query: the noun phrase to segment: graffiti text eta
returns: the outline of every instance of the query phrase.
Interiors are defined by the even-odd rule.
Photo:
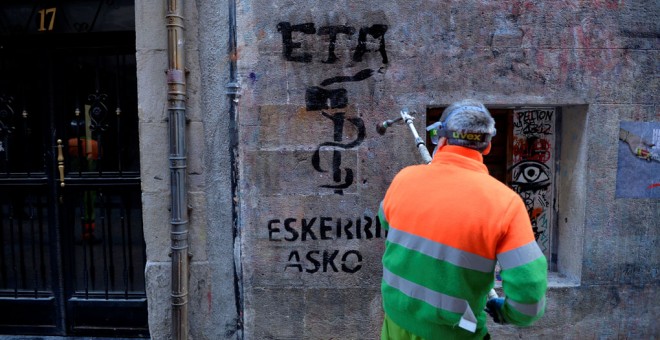
[[[338,58],[335,53],[335,47],[337,39],[341,35],[346,35],[351,36],[358,32],[357,44],[353,51],[352,61],[361,62],[365,54],[372,51],[367,48],[369,39],[375,40],[378,47],[376,51],[381,54],[382,63],[387,64],[388,60],[385,45],[385,33],[388,29],[387,25],[378,24],[362,27],[358,30],[352,26],[338,25],[324,26],[317,29],[314,23],[292,24],[289,22],[281,22],[276,26],[282,36],[283,52],[285,59],[289,61],[307,63],[312,62],[313,58],[312,54],[306,51],[295,51],[302,48],[301,41],[295,41],[293,33],[297,33],[309,35],[327,35],[329,38],[327,57],[321,62],[331,64],[336,62]]]

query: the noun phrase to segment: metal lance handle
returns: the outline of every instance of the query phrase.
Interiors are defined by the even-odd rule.
[[[62,140],[58,138],[57,142],[58,156],[57,155],[58,168],[60,179],[60,186],[63,187],[65,186],[64,177],[64,162],[63,149]]]
[[[400,112],[401,119],[408,125],[415,140],[416,146],[422,157],[423,161],[427,164],[431,162],[432,158],[426,147],[424,140],[420,137],[413,123],[414,119],[408,109],[404,108]],[[414,112],[411,113],[414,114]]]
[[[406,107],[400,111],[400,116],[396,118],[383,121],[382,123],[377,124],[376,129],[379,135],[384,135],[387,129],[392,126],[396,123],[402,121],[409,126],[410,130],[414,137],[416,146],[422,157],[425,164],[431,163],[432,158],[427,149],[424,141],[419,135],[416,130],[413,124],[414,118],[411,116],[417,113],[413,111],[409,111]]]

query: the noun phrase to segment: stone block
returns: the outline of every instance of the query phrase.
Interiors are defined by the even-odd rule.
[[[171,287],[171,264],[166,262],[156,262],[148,261],[145,269],[146,289],[148,304],[148,315],[150,334],[151,339],[170,339],[171,331]]]
[[[492,44],[493,48],[517,48],[521,46],[523,36],[524,32],[518,28],[505,28],[503,29],[498,29],[493,33],[492,40]]]
[[[353,184],[357,176],[357,151],[350,149],[328,150],[332,148],[322,148],[318,153],[313,150],[288,150],[284,149],[271,151],[247,151],[243,153],[244,169],[244,180],[240,187],[263,198],[278,195],[306,195],[331,194],[338,192],[345,194],[355,193],[357,187]],[[319,156],[315,163],[315,154]]]
[[[207,238],[208,228],[206,217],[207,213],[206,198],[204,192],[189,192],[188,197],[188,205],[193,208],[189,210],[189,222],[188,226],[189,230],[189,251],[193,256],[192,261],[205,261],[208,259],[207,254],[208,236]]]
[[[164,195],[160,193],[142,193],[142,199],[143,209],[142,213],[143,219],[143,226],[147,258],[150,261],[167,261],[171,258],[169,256],[171,243],[170,236],[170,222],[171,218],[169,210],[170,204],[169,199],[164,199]]]
[[[301,298],[305,291],[294,289],[261,289],[250,287],[246,287],[246,291],[245,302],[247,307],[243,312],[245,329],[244,337],[248,339],[297,339],[302,338],[305,325],[304,321],[306,309],[306,301]],[[259,308],[253,308],[248,306],[259,306]]]
[[[169,154],[168,128],[166,122],[144,123],[139,123],[140,131],[140,163],[142,178],[142,188],[143,192],[168,194],[170,185]]]
[[[136,53],[137,71],[138,87],[138,106],[139,118],[141,122],[163,122],[168,118],[167,105],[167,77],[166,73],[167,67],[167,56],[166,51],[152,50],[138,50]]]
[[[188,185],[189,190],[194,191],[200,191],[204,190],[205,185],[204,173],[205,169],[204,164],[206,160],[205,127],[202,122],[192,121],[187,124],[186,132],[187,150],[187,163]]]
[[[259,339],[343,339],[372,338],[378,335],[382,321],[382,312],[379,289],[282,289],[255,289],[250,296],[255,298],[265,308],[259,310],[247,309],[245,313],[246,329],[245,337]],[[264,313],[267,310],[271,312]]]
[[[145,276],[147,280],[146,292],[148,300],[149,324],[151,340],[171,339],[172,308],[171,301],[171,262],[156,262],[148,261],[145,270]],[[210,282],[208,278],[209,272],[208,263],[203,262],[190,263],[188,291],[188,321],[189,325],[188,334],[195,339],[208,339],[208,323],[211,312]]]
[[[167,46],[166,11],[166,5],[160,1],[154,0],[144,0],[135,2],[136,21],[136,48],[139,50],[166,50]]]
[[[307,111],[304,106],[286,105],[264,105],[259,107],[258,112],[254,115],[247,116],[241,119],[241,127],[245,132],[242,136],[242,147],[259,149],[316,148],[325,143],[349,144],[359,142],[365,136],[358,137],[365,123],[359,116],[354,105],[341,109],[334,109]]]

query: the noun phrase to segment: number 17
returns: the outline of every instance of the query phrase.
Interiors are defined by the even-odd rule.
[[[48,8],[46,9],[42,9],[38,11],[40,15],[40,26],[38,30],[39,31],[52,31],[54,26],[56,12],[56,8]],[[50,19],[48,27],[48,29],[45,28],[46,16],[46,15],[51,14]]]

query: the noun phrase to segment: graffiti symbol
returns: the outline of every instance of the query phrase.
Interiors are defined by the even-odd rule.
[[[322,111],[322,115],[332,120],[334,129],[333,142],[326,142],[319,145],[312,158],[312,164],[315,170],[321,172],[328,172],[320,166],[320,152],[322,148],[333,147],[332,167],[333,177],[333,181],[339,184],[327,185],[321,185],[321,187],[335,189],[335,193],[342,195],[344,189],[348,188],[354,182],[354,175],[353,170],[349,168],[345,168],[345,176],[342,180],[341,159],[341,152],[336,148],[345,149],[349,149],[358,146],[365,138],[366,132],[363,120],[359,118],[345,118],[345,112],[339,112],[332,114]],[[307,110],[311,111],[328,109],[345,108],[348,104],[347,90],[342,88],[327,90],[316,86],[307,88],[306,95]],[[322,87],[337,83],[361,81],[367,79],[373,75],[374,71],[370,69],[365,69],[352,76],[338,76],[327,79],[321,82]],[[346,144],[342,144],[343,138],[343,129],[346,119],[357,128],[358,134],[355,140]]]
[[[329,47],[328,54],[328,58],[322,63],[328,63],[330,64],[336,62],[338,59],[335,53],[335,49],[337,37],[338,33],[339,34],[353,35],[355,32],[355,28],[341,25],[342,26],[329,26],[321,27],[318,32],[318,35],[329,35],[330,37]]]
[[[541,162],[529,160],[527,161],[523,161],[515,165],[512,169],[512,185],[518,188],[521,192],[548,188],[551,183],[551,176],[549,167]]]
[[[335,193],[342,195],[344,189],[348,188],[353,183],[354,177],[353,170],[349,168],[345,168],[346,176],[342,180],[341,161],[341,152],[335,148],[344,149],[354,148],[362,143],[366,135],[366,131],[363,120],[359,118],[348,118],[347,120],[357,128],[358,134],[355,140],[347,144],[340,143],[343,139],[343,127],[346,120],[344,111],[332,114],[332,115],[322,111],[322,115],[332,120],[334,125],[334,142],[326,142],[319,145],[312,157],[312,164],[315,170],[322,172],[328,172],[320,166],[320,152],[322,148],[333,147],[333,159],[332,163],[333,181],[340,184],[330,185],[321,185],[321,187],[335,189]]]
[[[306,95],[307,111],[313,111],[327,109],[345,108],[348,104],[347,90],[342,88],[332,90],[328,90],[314,86],[307,88]]]
[[[358,45],[356,49],[353,57],[353,61],[360,62],[363,56],[367,51],[367,35],[370,35],[375,38],[379,40],[379,46],[378,50],[380,53],[384,64],[388,64],[388,59],[385,46],[385,41],[384,36],[389,26],[386,25],[377,24],[370,27],[364,27],[360,29],[358,40]]]
[[[373,75],[375,71],[371,69],[367,69],[360,71],[353,76],[339,76],[327,79],[322,82],[320,86],[327,86],[335,83],[344,82],[352,82],[361,81],[367,79]]]
[[[284,56],[287,61],[302,62],[312,62],[312,55],[309,53],[302,53],[301,55],[293,56],[294,49],[298,49],[303,45],[299,42],[294,42],[293,39],[292,32],[299,32],[307,34],[315,34],[316,30],[313,23],[308,23],[293,25],[287,22],[282,22],[277,25],[277,29],[282,35],[283,50]]]
[[[328,64],[332,64],[339,60],[335,53],[337,37],[340,34],[351,36],[355,34],[355,27],[341,25],[325,26],[321,27],[317,30],[314,23],[292,24],[288,22],[280,22],[277,26],[277,30],[281,33],[282,37],[283,53],[284,57],[287,61],[307,63],[312,62],[313,58],[312,53],[304,52],[295,55],[295,50],[303,48],[301,41],[294,41],[293,34],[295,32],[310,35],[329,35],[328,53],[327,58],[321,62]],[[378,47],[376,50],[380,55],[384,64],[388,64],[388,58],[385,46],[385,34],[389,26],[381,24],[376,24],[368,27],[362,27],[359,31],[357,45],[354,50],[352,58],[353,62],[361,62],[366,53],[372,51],[369,47],[368,36],[378,40]]]
[[[550,148],[550,143],[547,139],[534,136],[530,136],[525,138],[515,137],[513,143],[513,153],[517,158],[533,160],[544,163],[548,161],[551,157]]]
[[[329,172],[321,166],[320,150],[324,148],[332,148],[332,173],[334,184],[324,184],[319,187],[334,189],[335,193],[343,195],[343,190],[353,184],[355,175],[353,169],[341,167],[342,156],[341,151],[359,146],[365,138],[366,134],[363,120],[359,118],[346,118],[344,112],[329,113],[321,110],[342,109],[348,106],[348,91],[343,88],[326,89],[325,87],[338,83],[357,82],[365,80],[373,76],[376,71],[371,69],[365,69],[349,76],[336,76],[324,80],[317,86],[309,86],[305,91],[306,111],[322,111],[323,116],[333,121],[334,131],[333,141],[321,143],[312,156],[312,164],[315,170],[321,172]],[[321,62],[327,64],[334,64],[340,59],[335,52],[339,35],[345,35],[349,37],[354,35],[357,31],[354,27],[343,25],[335,25],[323,26],[317,29],[314,23],[291,24],[290,22],[279,22],[276,30],[281,33],[284,59],[291,62],[310,63],[314,58],[313,54],[305,50],[302,41],[297,39],[302,37],[308,42],[312,35],[327,36],[328,46],[327,55]],[[385,44],[385,34],[388,29],[388,25],[378,24],[363,26],[359,29],[357,43],[353,50],[352,57],[352,62],[362,62],[366,53],[372,52],[379,53],[383,64],[388,64],[388,59]],[[354,125],[358,132],[355,140],[349,143],[343,143],[343,128],[346,120]]]
[[[332,108],[345,108],[348,104],[347,90],[343,88],[333,89],[325,89],[317,86],[313,86],[306,89],[306,103],[308,111],[313,111]],[[327,79],[321,82],[321,87],[343,82],[355,82],[367,79],[373,75],[375,71],[370,69],[366,69],[357,73],[353,76],[339,76]]]
[[[515,129],[516,129],[521,133],[525,135],[537,134],[546,135],[552,135],[552,125],[554,110],[524,110],[516,112],[516,118],[513,123]]]

